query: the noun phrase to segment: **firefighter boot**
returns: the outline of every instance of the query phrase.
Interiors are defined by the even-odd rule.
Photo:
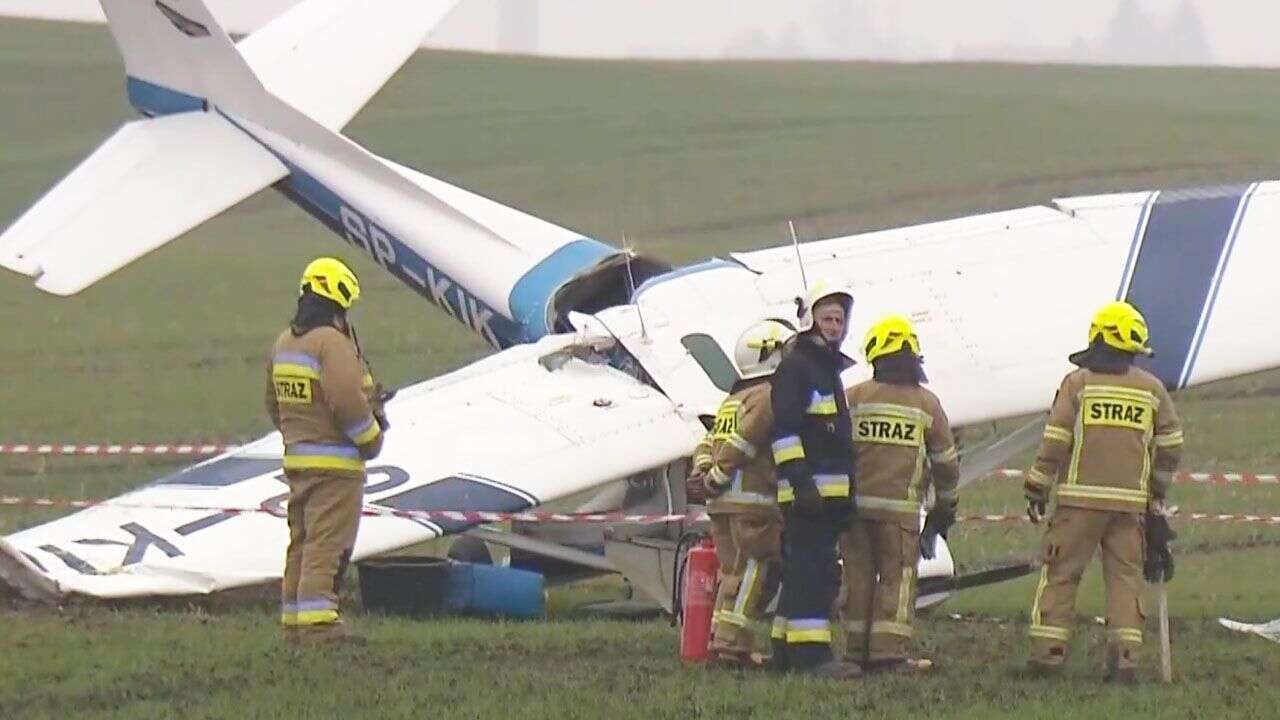
[[[1104,681],[1124,685],[1133,685],[1137,683],[1136,668],[1131,656],[1131,649],[1114,643],[1107,646]]]
[[[769,660],[757,654],[747,651],[718,651],[712,650],[709,664],[716,669],[756,671],[769,668]]]
[[[1066,646],[1058,645],[1050,645],[1027,662],[1026,671],[1027,675],[1034,678],[1054,678],[1059,677],[1064,673]]]
[[[368,640],[361,635],[352,633],[340,619],[333,622],[324,624],[300,627],[289,634],[296,644],[363,646],[368,644]]]

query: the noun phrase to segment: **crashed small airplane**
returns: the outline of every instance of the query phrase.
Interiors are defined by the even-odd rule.
[[[126,124],[0,236],[0,265],[35,278],[38,289],[60,295],[74,294],[266,187],[274,187],[422,296],[489,342],[498,352],[463,369],[402,389],[387,409],[396,424],[367,479],[366,506],[382,510],[517,511],[589,496],[579,510],[682,512],[686,460],[736,375],[727,351],[745,325],[761,317],[794,317],[803,271],[853,290],[855,333],[888,311],[910,315],[926,340],[932,384],[959,427],[1042,411],[1082,336],[1081,323],[1103,302],[1122,297],[1144,309],[1158,352],[1149,367],[1174,389],[1280,365],[1280,344],[1266,332],[1280,321],[1280,285],[1273,280],[1280,253],[1280,183],[1251,183],[1186,191],[1150,191],[1053,200],[1052,204],[750,252],[678,268],[617,249],[372,154],[338,133],[454,6],[454,0],[307,0],[235,45],[200,0],[101,0],[124,61],[130,102],[146,117]],[[273,433],[237,451],[164,477],[118,499],[0,539],[0,573],[13,587],[48,600],[75,594],[108,598],[209,593],[279,578],[286,539],[280,437]],[[467,519],[378,515],[363,520],[353,557],[375,558],[442,535],[462,533],[585,572],[621,572],[657,601],[668,602],[672,528],[597,527],[586,544],[577,528],[518,525],[504,533]],[[961,466],[965,480],[982,476],[1040,438],[1034,422],[990,446],[968,449]],[[924,605],[959,587],[950,551],[944,546],[919,568]],[[504,418],[504,442],[481,441],[495,416]],[[865,378],[866,367],[854,367],[847,381]]]

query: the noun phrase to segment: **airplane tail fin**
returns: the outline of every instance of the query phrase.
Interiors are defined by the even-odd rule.
[[[461,0],[331,0],[304,0],[238,43],[236,47],[269,92],[330,130],[340,130],[420,47],[424,36],[433,30],[454,10]]]
[[[264,92],[263,86],[230,39],[201,0],[100,0],[113,36],[124,60],[130,102],[142,113],[153,116],[205,109],[210,102],[221,106],[236,105],[261,97]]]
[[[306,0],[235,46],[201,0],[100,0],[124,61],[130,101],[148,118],[127,123],[0,235],[0,266],[34,277],[38,288],[61,296],[76,293],[289,174],[279,158],[243,131],[242,122],[254,123],[338,159],[347,167],[382,176],[384,184],[411,184],[333,132],[359,110],[415,49],[423,36],[455,6],[458,0]]]
[[[125,62],[129,99],[140,112],[152,117],[127,123],[0,235],[0,266],[34,277],[38,288],[61,296],[76,293],[284,177],[288,170],[276,157],[218,113],[208,111],[211,105],[250,115],[257,112],[271,100],[256,76],[200,0],[102,0],[103,9]]]
[[[235,45],[201,0],[100,0],[126,65],[130,100],[148,118],[128,123],[0,235],[0,266],[35,277],[40,289],[63,296],[76,293],[264,188],[273,185],[403,281],[496,346],[535,339],[557,327],[567,309],[585,310],[626,301],[626,255],[601,243],[374,155],[337,132],[415,50],[424,35],[446,17],[459,0],[307,0]]]
[[[142,112],[151,116],[202,109],[211,104],[247,118],[277,97],[330,130],[339,130],[356,114],[419,47],[425,34],[436,27],[457,5],[460,0],[380,0],[376,5],[362,0],[304,0],[235,45],[201,0],[100,0],[125,63],[130,101]]]

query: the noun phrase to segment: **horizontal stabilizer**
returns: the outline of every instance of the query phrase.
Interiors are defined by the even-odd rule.
[[[265,149],[218,115],[195,112],[127,123],[0,236],[0,265],[37,278],[37,288],[54,294],[70,296],[209,219],[288,174],[285,166]]]

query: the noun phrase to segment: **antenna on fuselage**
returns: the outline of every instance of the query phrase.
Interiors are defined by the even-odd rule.
[[[801,319],[804,313],[805,298],[808,294],[808,284],[804,264],[796,231],[793,221],[788,220],[788,226],[795,251],[802,282],[802,294],[795,298],[797,319]]]
[[[788,220],[788,225],[790,234],[796,254],[804,292],[808,293],[808,287],[807,278],[796,231],[793,221]]]
[[[641,340],[648,343],[647,327],[643,315],[639,299],[636,295],[636,287],[632,270],[632,259],[635,253],[632,248],[628,245],[625,234],[623,236],[623,247],[625,255],[625,260],[629,289],[630,300],[635,306],[641,329]]]

